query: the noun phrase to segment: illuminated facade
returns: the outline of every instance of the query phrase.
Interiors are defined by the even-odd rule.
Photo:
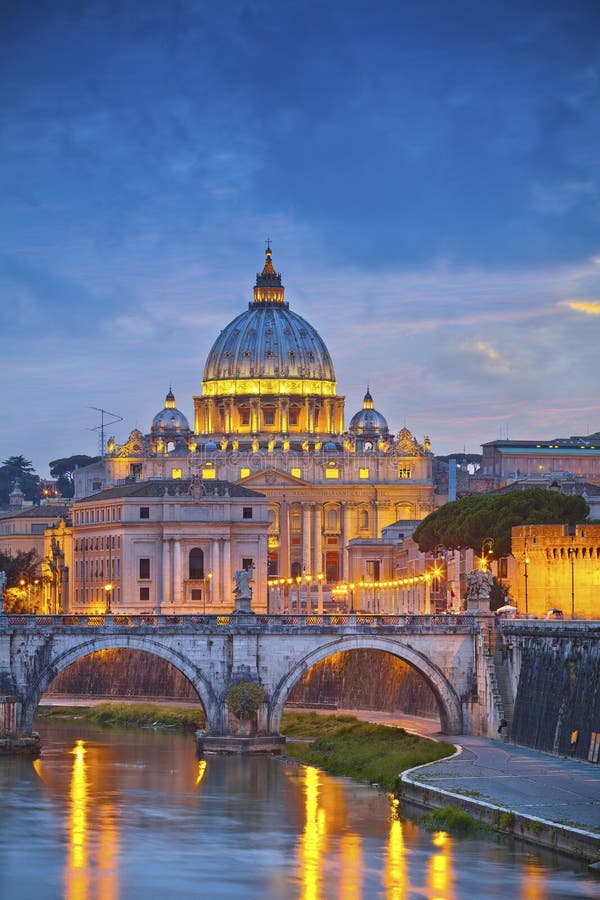
[[[194,481],[170,479],[132,482],[104,490],[74,503],[72,509],[72,557],[70,563],[69,612],[104,613],[107,608],[113,612],[179,614],[202,612],[216,614],[232,611],[234,574],[237,569],[253,568],[258,572],[266,570],[268,521],[266,499],[261,495],[244,487],[216,481],[207,486],[200,478]],[[265,580],[257,578],[253,584],[252,606],[255,612],[266,612],[267,601]]]
[[[269,512],[268,575],[292,578],[321,573],[329,584],[349,579],[348,544],[353,538],[380,538],[382,529],[400,519],[421,520],[434,508],[431,449],[428,437],[420,444],[406,427],[394,436],[367,389],[362,408],[344,429],[344,397],[338,395],[334,366],[324,341],[310,324],[289,308],[280,274],[275,271],[269,246],[263,270],[257,275],[252,302],[217,337],[205,363],[201,394],[194,397],[194,430],[189,429],[185,416],[178,411],[172,391],[166,396],[165,409],[155,417],[148,435],[135,429],[120,447],[111,439],[102,466],[91,466],[76,473],[76,498],[108,486],[131,480],[198,478],[208,484],[216,479],[237,483],[267,496]]]
[[[559,608],[565,617],[596,619],[600,616],[600,524],[581,524],[573,528],[563,525],[529,525],[512,528],[512,556],[508,558],[508,582],[511,596],[515,601],[520,614],[544,617],[550,609]]]

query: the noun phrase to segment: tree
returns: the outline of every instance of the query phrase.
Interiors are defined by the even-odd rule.
[[[62,497],[66,498],[74,496],[74,473],[77,468],[83,467],[100,460],[99,456],[93,457],[84,454],[80,454],[54,460],[49,462],[50,473],[52,477],[57,479],[57,487]]]
[[[38,500],[40,495],[40,477],[36,474],[31,462],[21,455],[8,457],[0,467],[0,503],[8,504],[10,492],[18,481],[26,500]]]
[[[494,555],[500,557],[509,555],[511,551],[511,527],[522,525],[563,524],[573,525],[586,520],[589,510],[588,504],[582,497],[565,495],[559,492],[540,488],[531,488],[498,493],[474,494],[446,504],[427,516],[414,531],[413,537],[422,552],[433,552],[438,544],[443,544],[448,550],[472,548],[478,555],[486,538],[491,537],[494,541]]]
[[[28,607],[31,591],[23,588],[19,585],[22,580],[29,588],[39,576],[41,560],[34,549],[26,552],[20,551],[14,555],[0,552],[0,571],[4,571],[6,578],[6,588],[4,605],[6,612],[22,613],[34,611]]]

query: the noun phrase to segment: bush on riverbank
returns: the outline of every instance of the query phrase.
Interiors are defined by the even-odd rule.
[[[478,832],[491,830],[488,825],[475,819],[467,812],[457,807],[448,806],[426,812],[419,820],[419,824],[426,830],[430,832],[443,831],[456,835],[464,836]]]
[[[175,707],[141,703],[132,704],[112,703],[107,702],[91,707],[46,707],[38,710],[38,715],[45,718],[60,717],[76,717],[91,723],[109,727],[141,727],[174,728],[184,731],[194,731],[204,727],[205,721],[203,710],[198,707]]]
[[[350,777],[356,780],[377,784],[387,791],[396,791],[399,781],[399,773],[407,769],[444,758],[455,752],[454,746],[444,742],[438,742],[409,733],[403,729],[361,721],[352,716],[326,716],[313,713],[283,713],[281,732],[288,737],[287,755],[304,763],[319,767],[333,775]],[[310,744],[293,741],[294,737],[313,740]]]

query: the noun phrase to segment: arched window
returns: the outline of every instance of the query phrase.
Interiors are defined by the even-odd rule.
[[[204,552],[199,548],[194,548],[190,551],[189,558],[189,579],[202,579],[204,576],[204,572],[203,568],[204,564]]]
[[[368,529],[369,523],[368,510],[362,508],[359,512],[359,528],[362,530]]]

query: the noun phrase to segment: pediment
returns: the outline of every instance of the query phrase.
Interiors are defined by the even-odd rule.
[[[304,485],[308,486],[309,482],[305,481],[304,479],[293,476],[288,473],[273,467],[269,467],[236,482],[239,484],[254,489],[258,489],[262,487],[285,486],[292,486],[296,487]]]

